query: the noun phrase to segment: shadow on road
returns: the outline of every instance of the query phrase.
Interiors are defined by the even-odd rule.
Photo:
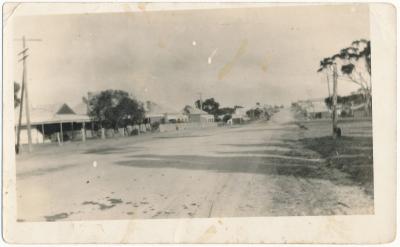
[[[124,147],[112,147],[108,146],[106,147],[101,147],[89,149],[84,151],[83,154],[101,154],[103,155],[110,154],[125,153],[128,148],[129,150],[130,151],[139,151],[144,149],[141,147],[134,147],[130,146]]]
[[[133,155],[130,160],[118,161],[114,162],[118,165],[143,168],[168,168],[190,170],[199,170],[226,173],[250,173],[267,175],[286,176],[291,176],[308,179],[320,179],[329,180],[335,183],[345,184],[349,184],[347,180],[340,179],[327,169],[324,162],[320,162],[292,159],[291,157],[283,158],[272,157],[240,156],[223,156],[219,157],[191,155]]]
[[[73,168],[77,166],[76,164],[65,164],[67,165],[62,165],[54,167],[44,168],[31,171],[27,171],[22,173],[19,173],[17,174],[17,178],[22,178],[34,176],[40,176],[51,173],[55,172],[62,171]]]

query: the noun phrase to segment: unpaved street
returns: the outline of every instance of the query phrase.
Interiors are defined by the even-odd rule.
[[[85,143],[68,143],[61,147],[55,145],[38,147],[33,154],[23,154],[17,158],[17,175],[18,217],[19,221],[87,220],[110,219],[200,217],[232,217],[355,214],[364,214],[373,213],[373,198],[365,193],[362,188],[351,183],[346,175],[338,170],[326,168],[326,161],[316,153],[303,147],[297,140],[304,137],[304,130],[294,123],[290,110],[282,110],[269,121],[264,121],[236,127],[223,127],[201,130],[151,134],[117,139],[89,141]]]

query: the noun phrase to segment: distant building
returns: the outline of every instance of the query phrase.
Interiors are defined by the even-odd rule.
[[[146,122],[150,123],[156,123],[154,122],[163,123],[180,123],[187,122],[189,121],[189,117],[181,111],[175,110],[158,104],[150,101],[147,101],[145,105],[145,116]]]
[[[366,107],[365,108],[365,103],[361,103],[363,104],[355,105],[351,106],[351,112],[354,118],[360,118],[367,117],[368,114],[367,113],[365,109]]]
[[[232,124],[240,124],[249,121],[250,119],[247,115],[247,113],[246,112],[250,109],[241,107],[240,108],[236,108],[234,114],[232,114],[231,121]]]
[[[316,119],[323,118],[330,118],[331,116],[331,112],[326,105],[324,101],[314,101],[316,102],[312,102],[312,106],[309,113],[310,113],[313,118],[318,118]]]
[[[331,116],[331,111],[327,106],[325,102],[325,99],[321,98],[316,98],[318,99],[313,99],[298,101],[297,104],[300,108],[303,113],[306,117],[319,119],[322,118],[330,118]]]
[[[61,141],[73,140],[77,138],[81,139],[81,129],[89,127],[88,124],[92,122],[87,114],[78,114],[68,105],[65,103],[63,104],[44,105],[30,108],[30,119],[31,129],[32,143],[42,143],[46,142],[57,141],[56,136],[58,133]],[[21,122],[20,141],[21,145],[28,143],[28,139],[26,115],[23,111]],[[19,107],[15,112],[15,120],[16,134],[19,122]]]
[[[215,120],[214,116],[209,114],[206,112],[200,109],[192,107],[191,108],[190,106],[185,108],[185,112],[188,117],[190,122],[206,123],[207,122],[214,122]]]
[[[189,117],[182,112],[168,112],[164,114],[164,118],[166,123],[182,123],[189,122]]]

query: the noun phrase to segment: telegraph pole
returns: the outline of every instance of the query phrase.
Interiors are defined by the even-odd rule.
[[[337,66],[334,62],[333,67],[333,92],[332,97],[333,111],[332,120],[333,136],[334,140],[336,138],[338,134],[337,123],[337,80],[338,76],[337,71]]]
[[[22,83],[21,90],[21,97],[19,113],[19,119],[17,131],[17,143],[15,148],[16,154],[19,154],[20,144],[20,130],[21,128],[22,112],[24,100],[24,86]]]
[[[30,117],[29,102],[29,98],[26,76],[27,76],[26,59],[29,56],[25,53],[27,52],[26,45],[26,40],[24,35],[22,38],[22,54],[23,70],[22,83],[24,87],[25,91],[25,105],[26,119],[28,135],[28,149],[30,153],[32,150],[32,139],[31,132]]]
[[[327,80],[328,92],[328,96],[331,97],[330,87],[329,82],[330,84],[329,76],[328,72],[326,75],[327,76]]]
[[[18,60],[23,62],[22,84],[21,95],[21,102],[19,120],[18,132],[17,141],[17,145],[16,149],[17,153],[19,153],[20,143],[20,133],[21,123],[23,104],[24,100],[23,99],[25,96],[25,104],[26,120],[28,136],[28,151],[31,152],[32,150],[32,142],[31,127],[30,118],[29,97],[27,83],[27,67],[26,60],[28,56],[27,51],[30,49],[26,47],[26,42],[29,41],[42,41],[39,39],[26,39],[24,35],[21,40],[16,40],[18,41],[22,41],[22,51],[17,55],[22,55],[22,59]]]
[[[199,98],[200,110],[203,110],[202,94],[201,92],[199,93],[197,94],[199,94]]]

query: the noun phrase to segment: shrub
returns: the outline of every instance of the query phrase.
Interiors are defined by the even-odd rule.
[[[138,135],[139,134],[139,130],[137,129],[133,129],[131,133],[131,135]]]
[[[160,122],[153,122],[155,123],[151,123],[151,127],[152,131],[158,130],[160,125]]]

